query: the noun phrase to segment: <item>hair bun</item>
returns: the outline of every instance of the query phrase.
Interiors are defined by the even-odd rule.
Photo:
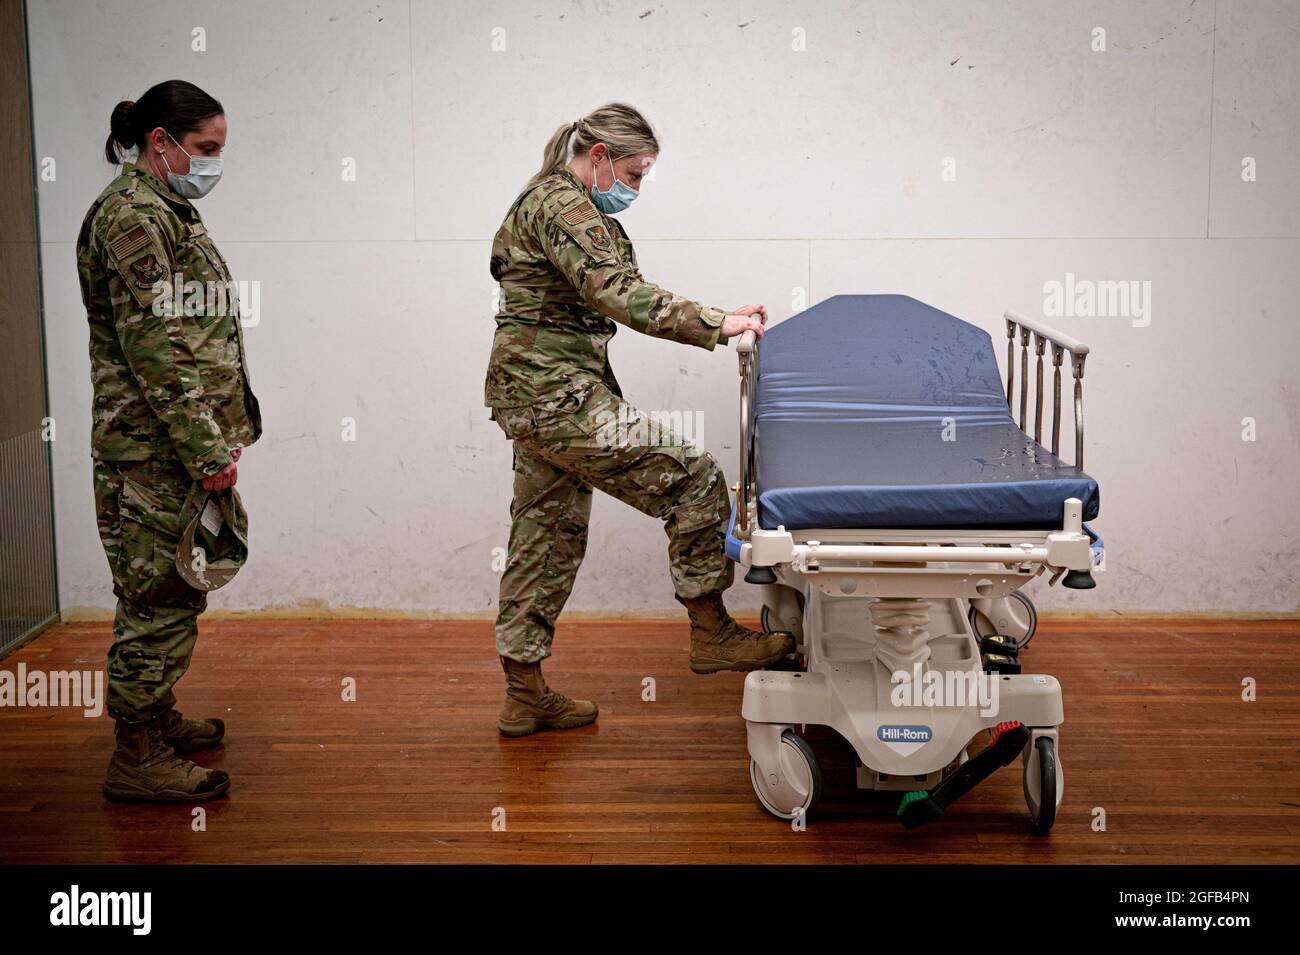
[[[120,161],[122,151],[136,149],[143,152],[146,146],[145,133],[158,127],[164,128],[173,136],[181,136],[199,128],[203,121],[224,112],[220,102],[192,84],[182,80],[168,80],[150,87],[137,101],[123,100],[116,103],[111,112],[109,136],[105,144],[105,160],[114,164]]]
[[[126,134],[131,130],[133,113],[136,105],[134,101],[122,100],[113,109],[110,120],[110,128],[116,133]]]

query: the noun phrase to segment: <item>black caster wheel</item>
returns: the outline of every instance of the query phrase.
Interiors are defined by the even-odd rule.
[[[983,638],[996,633],[1002,633],[1017,640],[1018,650],[1023,650],[1029,643],[1036,631],[1037,621],[1036,609],[1030,599],[1019,591],[1014,591],[1008,596],[1019,605],[1013,608],[1013,625],[1006,627],[1005,631],[998,630],[994,622],[973,607],[969,607],[968,616],[971,627],[977,638]]]
[[[1023,605],[1028,621],[1028,625],[1025,635],[1019,639],[1021,649],[1026,648],[1036,631],[1038,620],[1035,605],[1026,595],[1019,591],[1014,591],[1010,596]]]
[[[776,627],[774,620],[774,615],[769,607],[765,604],[761,607],[760,616],[761,629],[766,633],[779,632],[792,632],[786,627]],[[805,603],[802,593],[796,593],[798,612],[802,615]]]
[[[772,614],[768,605],[763,605],[760,614],[760,620],[761,628],[764,633],[771,633],[776,632],[772,624]]]
[[[790,728],[782,732],[779,771],[764,777],[758,764],[751,756],[750,767],[751,784],[760,803],[768,812],[779,818],[791,820],[800,815],[806,817],[813,811],[821,797],[823,781],[819,764],[811,747]]]
[[[785,657],[780,660],[768,665],[764,669],[770,670],[803,672],[806,668],[806,661],[802,654],[796,652]],[[760,617],[762,631],[767,634],[776,633],[786,633],[795,636],[789,629],[774,629],[771,622],[772,615],[768,607],[764,605],[761,610]]]
[[[1056,815],[1059,786],[1061,778],[1052,737],[1043,736],[1036,739],[1031,748],[1027,748],[1024,769],[1024,791],[1031,819],[1031,832],[1036,835],[1046,835],[1053,827]]]

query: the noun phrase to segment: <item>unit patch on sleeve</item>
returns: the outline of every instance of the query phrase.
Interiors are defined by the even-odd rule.
[[[149,288],[166,276],[166,270],[153,253],[148,253],[130,264],[130,268],[135,278],[136,284],[143,288]]]
[[[612,246],[612,241],[607,231],[603,225],[597,224],[587,229],[586,232],[595,248],[602,251],[609,250]]]

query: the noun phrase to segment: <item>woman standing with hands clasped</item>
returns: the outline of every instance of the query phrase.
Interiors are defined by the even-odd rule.
[[[92,457],[98,528],[112,574],[117,601],[113,643],[108,653],[108,712],[116,721],[116,747],[102,790],[111,799],[175,802],[200,801],[222,795],[231,783],[225,771],[206,769],[179,755],[217,745],[225,735],[222,719],[186,720],[176,709],[172,688],[188,668],[208,592],[231,578],[246,557],[246,520],[234,489],[241,450],[259,439],[262,428],[258,403],[248,384],[238,303],[228,269],[191,201],[207,194],[220,178],[228,124],[221,104],[195,85],[174,79],[151,87],[137,102],[121,101],[113,111],[105,158],[116,165],[124,151],[138,151],[89,207],[77,243],[78,271],[89,324],[93,396]],[[183,288],[221,286],[220,292],[178,302],[177,275]]]

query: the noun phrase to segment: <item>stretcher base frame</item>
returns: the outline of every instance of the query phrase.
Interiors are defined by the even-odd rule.
[[[1039,815],[1037,740],[1048,736],[1055,748],[1064,716],[1060,683],[1047,674],[984,675],[978,636],[969,624],[972,604],[990,619],[1005,615],[1002,608],[1011,592],[1042,571],[1042,566],[1004,572],[1003,566],[938,564],[909,568],[911,575],[881,573],[904,568],[862,567],[856,577],[883,580],[882,588],[866,587],[849,594],[841,593],[835,578],[786,565],[774,567],[778,582],[763,587],[766,619],[772,628],[792,631],[806,667],[801,671],[760,670],[746,676],[742,705],[754,784],[762,786],[761,803],[781,818],[795,818],[809,795],[791,764],[791,747],[782,744],[786,730],[805,731],[808,724],[831,727],[852,746],[856,754],[855,781],[858,789],[904,792],[933,788],[969,757],[974,739],[1002,722],[1019,721],[1031,731],[1022,756],[1024,795],[1034,818]],[[928,655],[920,670],[947,685],[974,686],[979,679],[997,682],[996,710],[968,693],[966,701],[948,699],[937,705],[895,705],[893,670],[876,652],[881,636],[871,609],[877,588],[894,600],[903,595],[922,601],[927,618],[922,634]],[[900,745],[882,737],[890,727],[924,727],[925,742]],[[1064,772],[1056,756],[1056,805],[1064,798]],[[952,596],[953,581],[965,578],[970,596]]]

